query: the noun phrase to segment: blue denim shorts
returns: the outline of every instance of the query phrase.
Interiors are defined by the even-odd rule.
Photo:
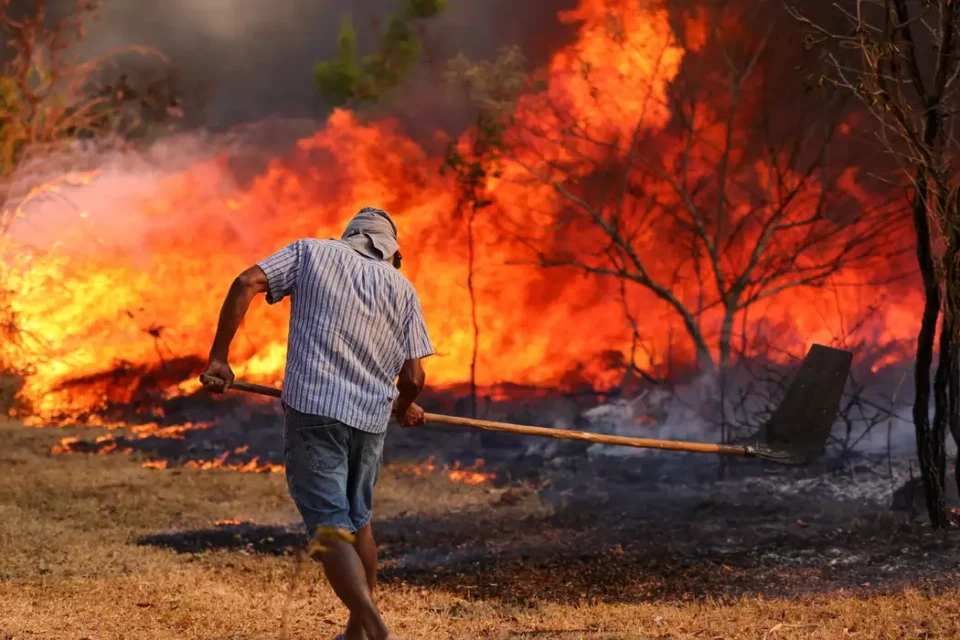
[[[310,536],[321,526],[331,527],[355,533],[370,523],[372,516],[373,491],[378,478],[385,434],[372,434],[351,427],[335,419],[302,413],[284,404],[285,418],[285,437],[284,456],[286,477],[290,494],[300,513]]]

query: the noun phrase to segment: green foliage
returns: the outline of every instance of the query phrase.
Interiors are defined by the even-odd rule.
[[[338,54],[335,60],[328,62],[317,62],[314,68],[314,76],[318,89],[327,101],[335,105],[343,104],[352,97],[360,94],[361,72],[356,60],[356,33],[349,17],[345,17],[342,24],[338,38]]]
[[[504,137],[507,129],[505,121],[487,114],[481,114],[472,132],[471,144],[466,151],[461,151],[457,142],[453,141],[448,145],[441,170],[441,175],[452,172],[455,177],[458,194],[459,207],[470,206],[471,214],[494,203],[486,193],[487,180],[491,177],[499,177],[501,173],[499,168],[505,146]]]
[[[421,41],[415,29],[415,23],[436,16],[447,8],[447,0],[406,0],[402,10],[389,18],[386,28],[378,36],[378,53],[360,57],[358,53],[357,34],[349,17],[344,17],[338,38],[337,55],[334,60],[317,62],[313,70],[314,80],[319,91],[326,101],[333,106],[354,105],[379,101],[391,91],[401,85],[418,60],[421,48]]]
[[[405,6],[405,15],[411,19],[425,19],[430,18],[444,11],[448,8],[448,4],[446,0],[408,0]]]
[[[470,132],[470,144],[466,147],[455,141],[448,146],[441,173],[452,172],[455,176],[458,193],[459,207],[470,206],[470,215],[493,203],[486,191],[488,180],[501,176],[500,165],[508,146],[507,134],[517,101],[522,94],[537,91],[540,87],[528,76],[526,59],[518,47],[504,47],[492,61],[473,61],[461,54],[448,63],[447,81],[460,87],[468,99],[479,111],[476,123]]]

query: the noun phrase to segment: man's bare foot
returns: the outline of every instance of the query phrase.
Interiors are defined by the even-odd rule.
[[[399,636],[391,632],[387,632],[387,636],[383,636],[382,640],[400,640]],[[350,636],[345,634],[341,634],[341,636],[339,636],[334,640],[341,640],[342,635],[343,640],[351,640]],[[363,638],[368,638],[364,634]]]
[[[368,640],[368,637],[361,628],[356,636],[352,635],[349,630],[337,635],[334,640]],[[389,631],[386,636],[383,637],[383,640],[400,640],[399,636]]]
[[[351,616],[344,632],[338,635],[334,640],[369,640],[361,624],[352,616]]]

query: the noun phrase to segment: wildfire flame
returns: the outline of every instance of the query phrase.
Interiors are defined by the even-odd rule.
[[[284,466],[280,464],[268,463],[261,463],[258,456],[244,463],[227,463],[226,460],[233,454],[243,453],[247,447],[238,447],[237,449],[225,452],[220,456],[212,460],[200,461],[190,460],[183,465],[186,467],[206,470],[215,469],[220,469],[244,472],[271,473],[282,473],[284,470]]]
[[[220,527],[240,525],[246,522],[238,518],[233,518],[229,519],[219,519],[215,521],[215,526]]]
[[[469,468],[462,468],[459,462],[455,462],[453,466],[444,466],[442,471],[451,482],[473,485],[488,484],[496,479],[496,473],[480,471],[486,462],[482,459],[478,459]],[[432,476],[437,470],[436,460],[435,456],[431,456],[424,462],[412,465],[402,465],[397,467],[398,473],[422,477]]]
[[[453,468],[446,470],[449,479],[453,482],[458,482],[471,485],[488,484],[497,478],[495,473],[479,471],[480,467],[484,465],[484,459],[477,459],[471,467],[464,469],[460,468],[459,463],[455,463]]]
[[[69,436],[61,439],[59,444],[55,445],[51,448],[51,453],[55,455],[60,455],[73,452],[73,448],[72,447],[80,441],[80,438],[76,436]]]
[[[178,439],[183,439],[186,432],[194,430],[209,429],[214,423],[195,423],[189,422],[178,425],[161,426],[154,422],[139,425],[129,426],[127,432],[121,437],[127,440],[141,440],[149,438]],[[117,437],[111,433],[95,437],[94,443],[98,454],[104,454],[117,450]],[[61,439],[60,443],[52,448],[51,452],[55,454],[69,453],[76,450],[77,446],[84,443],[78,436],[69,436]],[[96,426],[113,430],[127,427],[127,425],[120,423],[103,423]],[[124,449],[123,452],[131,452],[131,449]]]
[[[182,440],[187,432],[211,428],[214,423],[186,423],[178,425],[161,426],[156,423],[151,423],[129,426],[120,438],[110,433],[96,437],[92,442],[83,440],[77,436],[66,436],[50,449],[53,455],[61,455],[82,452],[91,452],[97,455],[105,455],[111,453],[133,453],[133,448],[120,446],[120,440],[133,441],[155,438]],[[186,460],[183,467],[207,470],[214,469],[261,473],[280,473],[284,471],[284,465],[260,461],[260,457],[256,456],[245,462],[227,462],[231,456],[241,456],[249,450],[249,445],[244,445],[224,452],[216,458],[208,460]],[[169,469],[169,460],[145,460],[141,467],[151,469]],[[110,428],[117,429],[121,425],[109,424]]]
[[[435,456],[432,456],[424,462],[413,465],[405,465],[399,466],[397,470],[401,473],[408,474],[420,477],[425,477],[434,473],[436,469],[435,460]]]
[[[50,210],[55,221],[42,231],[20,229],[20,258],[2,265],[11,306],[32,354],[7,341],[0,348],[4,361],[32,372],[22,393],[39,425],[63,416],[96,424],[96,409],[110,402],[130,402],[142,392],[141,377],[96,380],[122,363],[151,370],[175,357],[203,359],[211,343],[221,299],[235,273],[299,237],[338,237],[345,222],[361,205],[381,205],[397,217],[405,259],[405,272],[418,290],[438,354],[427,365],[431,385],[468,381],[474,336],[465,287],[464,226],[454,214],[456,199],[452,177],[438,174],[442,159],[430,155],[389,119],[362,121],[350,111],[336,110],[318,133],[301,140],[291,157],[273,159],[264,170],[242,186],[233,177],[230,154],[204,155],[187,169],[137,172],[122,162],[85,174],[73,174],[54,201],[42,190],[16,209],[14,217],[39,220]],[[611,365],[611,354],[625,360],[632,349],[613,283],[510,264],[525,259],[518,249],[503,241],[499,218],[480,216],[477,221],[478,384],[489,387],[503,381],[562,386],[571,372],[600,388],[612,385],[622,370]],[[703,45],[711,29],[695,14],[687,20],[685,47],[675,37],[669,14],[655,2],[581,0],[576,10],[560,13],[560,21],[576,25],[576,40],[556,51],[546,68],[543,95],[581,117],[597,136],[629,136],[639,109],[648,109],[646,127],[667,127],[672,115],[664,91],[679,72],[686,56]],[[863,292],[847,287],[827,300],[821,291],[794,289],[756,304],[749,319],[771,328],[784,351],[831,340],[835,329],[864,306]],[[237,375],[272,386],[283,382],[287,313],[254,303],[231,353]],[[522,158],[506,161],[502,173],[486,185],[495,196],[495,210],[528,212],[532,224],[559,207],[553,188],[519,185]],[[683,332],[655,297],[639,291],[634,306],[645,309],[642,333],[659,351],[690,362],[694,351],[674,338]],[[919,293],[913,290],[887,302],[876,322],[868,327],[878,345],[894,345],[911,338],[917,319]],[[557,135],[563,125],[531,96],[517,104],[515,137],[535,128],[544,140]],[[197,391],[195,364],[189,375],[153,382],[159,396],[168,398]],[[232,465],[227,454],[187,466],[279,472],[282,467],[257,461]],[[493,476],[473,469],[446,469],[456,482],[486,482]],[[144,430],[173,437],[179,427],[143,426]],[[855,198],[867,198],[848,175],[842,181]],[[678,251],[651,238],[651,252]],[[578,153],[597,153],[586,148],[568,150],[567,162]],[[57,447],[66,452],[76,442],[66,438]],[[63,199],[78,203],[64,215]],[[890,349],[888,362],[899,358],[903,351]],[[83,385],[69,384],[83,376],[94,381]],[[663,149],[665,156],[676,156],[680,149]],[[593,95],[604,96],[602,112]],[[163,149],[176,150],[176,138]]]

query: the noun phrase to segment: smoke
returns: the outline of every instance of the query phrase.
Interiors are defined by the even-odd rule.
[[[11,226],[11,237],[18,245],[42,252],[52,250],[72,256],[94,256],[103,251],[115,251],[144,260],[149,256],[149,240],[165,234],[175,236],[177,231],[229,224],[238,247],[256,243],[256,231],[247,226],[230,224],[230,209],[210,205],[240,195],[253,179],[263,174],[264,168],[273,160],[289,156],[298,141],[322,128],[322,123],[311,119],[268,118],[254,124],[235,127],[227,131],[189,130],[166,135],[148,145],[132,146],[113,141],[75,140],[69,147],[50,152],[38,148],[22,162],[6,190],[8,209],[20,204],[23,215]],[[174,188],[179,196],[177,207],[164,206],[162,198]]]
[[[613,400],[582,412],[571,424],[558,422],[556,426],[581,428],[588,431],[620,436],[703,442],[716,442],[720,436],[721,415],[718,378],[704,374],[671,388],[653,387],[633,397]],[[856,366],[840,404],[840,412],[827,445],[828,457],[866,458],[881,459],[889,455],[893,460],[915,456],[916,446],[909,408],[912,401],[910,391],[890,384],[911,374],[911,363],[901,362],[876,375]],[[735,440],[756,432],[782,398],[783,390],[779,384],[764,383],[741,371],[740,379],[733,381],[727,395],[726,418]],[[647,457],[665,455],[658,450],[594,445],[586,453],[592,457]],[[955,455],[956,445],[948,443],[948,455]]]
[[[256,0],[174,0],[152,4],[140,0],[106,0],[78,50],[83,58],[99,57],[132,45],[151,47],[166,55],[189,93],[184,106],[203,109],[190,120],[217,130],[270,116],[323,118],[329,110],[320,98],[311,77],[314,62],[335,56],[337,35],[343,16],[352,16],[362,52],[373,52],[375,27],[400,5],[399,0],[278,0],[265,4]],[[432,66],[437,73],[447,59],[460,52],[476,58],[491,58],[503,44],[521,44],[533,63],[541,62],[570,35],[569,28],[556,22],[556,13],[576,3],[572,0],[547,3],[518,3],[510,0],[452,1],[448,10],[426,26],[423,72]],[[454,128],[461,125],[436,87],[427,91],[422,81],[416,90],[403,93],[398,115]],[[46,0],[51,14],[60,15],[76,5],[74,0]],[[15,9],[24,10],[33,0],[14,0]]]
[[[122,251],[136,254],[144,246],[147,235],[163,226],[182,224],[195,212],[180,210],[171,215],[150,217],[147,198],[162,192],[163,185],[190,167],[209,160],[220,150],[228,150],[228,145],[221,139],[186,133],[163,138],[144,150],[119,149],[90,144],[77,144],[70,152],[50,155],[37,162],[26,164],[16,175],[11,191],[11,202],[21,202],[32,189],[33,195],[23,202],[23,215],[11,228],[12,239],[19,244],[41,251],[54,250],[74,256],[94,256],[102,251]],[[237,185],[218,184],[215,188],[229,193]]]

